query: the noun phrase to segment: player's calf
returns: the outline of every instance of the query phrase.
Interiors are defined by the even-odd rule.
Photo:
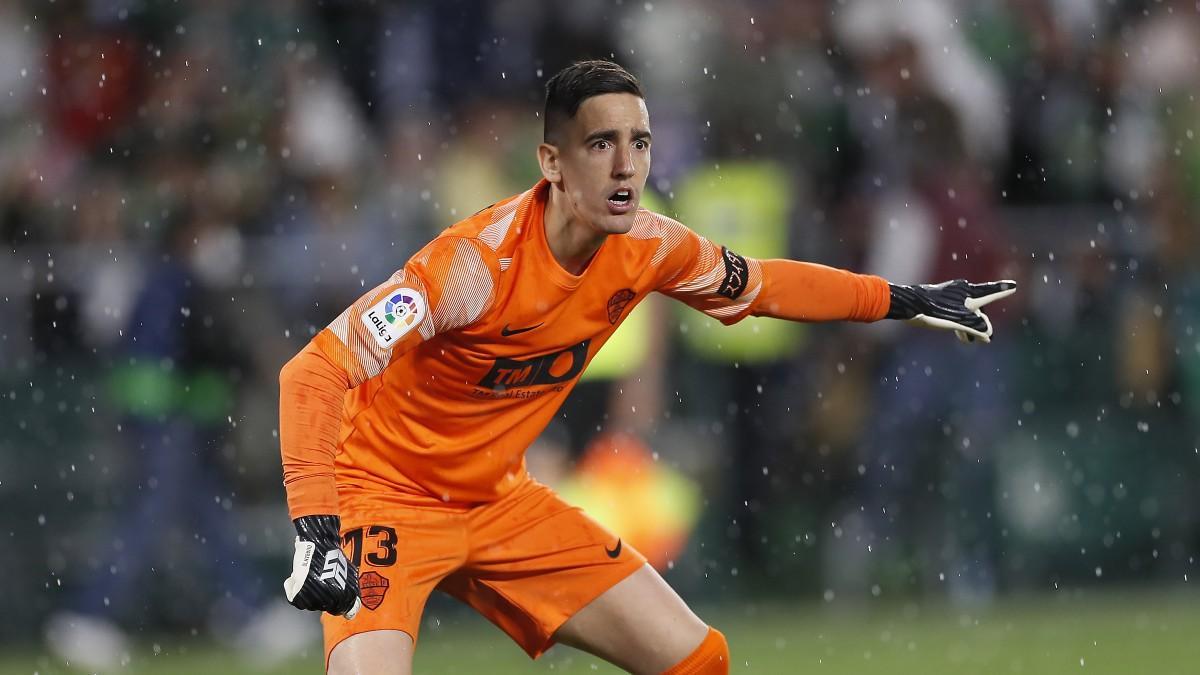
[[[730,654],[727,643],[722,633],[714,628],[709,627],[708,633],[703,641],[692,653],[674,666],[665,671],[662,675],[727,675],[729,671]]]

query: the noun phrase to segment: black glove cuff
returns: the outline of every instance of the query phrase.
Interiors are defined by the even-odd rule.
[[[337,548],[340,544],[340,517],[335,515],[312,515],[298,518],[293,521],[298,535],[303,539],[320,544],[326,548]]]
[[[911,286],[893,284],[889,283],[890,293],[890,308],[885,318],[889,319],[908,320],[922,313],[927,303],[923,294],[917,289]]]

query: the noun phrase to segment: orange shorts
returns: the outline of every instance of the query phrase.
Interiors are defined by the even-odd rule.
[[[353,620],[322,613],[326,663],[334,647],[351,635],[376,630],[391,629],[405,631],[416,641],[423,610],[429,595],[436,587],[471,606],[504,631],[534,659],[553,645],[553,633],[577,611],[646,563],[643,556],[575,507],[563,502],[550,488],[531,480],[500,500],[464,511],[390,506],[375,519],[355,514],[342,521],[344,552],[358,567],[363,606]]]

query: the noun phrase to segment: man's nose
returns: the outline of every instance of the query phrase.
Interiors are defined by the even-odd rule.
[[[614,157],[613,172],[613,176],[619,178],[628,178],[633,176],[636,172],[636,167],[633,161],[632,154],[628,147],[622,148],[618,147]]]

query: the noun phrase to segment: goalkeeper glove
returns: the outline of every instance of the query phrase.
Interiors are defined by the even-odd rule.
[[[296,539],[292,573],[284,582],[285,595],[289,603],[300,609],[322,611],[335,615],[345,615],[347,619],[353,618],[361,605],[357,570],[347,559],[340,547],[340,517],[332,515],[312,515],[295,519],[294,523],[298,534]]]
[[[965,342],[981,341],[990,342],[992,327],[990,320],[979,308],[1016,292],[1016,283],[1010,280],[973,284],[959,279],[938,284],[918,285],[905,285],[889,284],[891,292],[891,305],[886,318],[906,320],[918,324],[943,329],[954,330],[959,339]]]

